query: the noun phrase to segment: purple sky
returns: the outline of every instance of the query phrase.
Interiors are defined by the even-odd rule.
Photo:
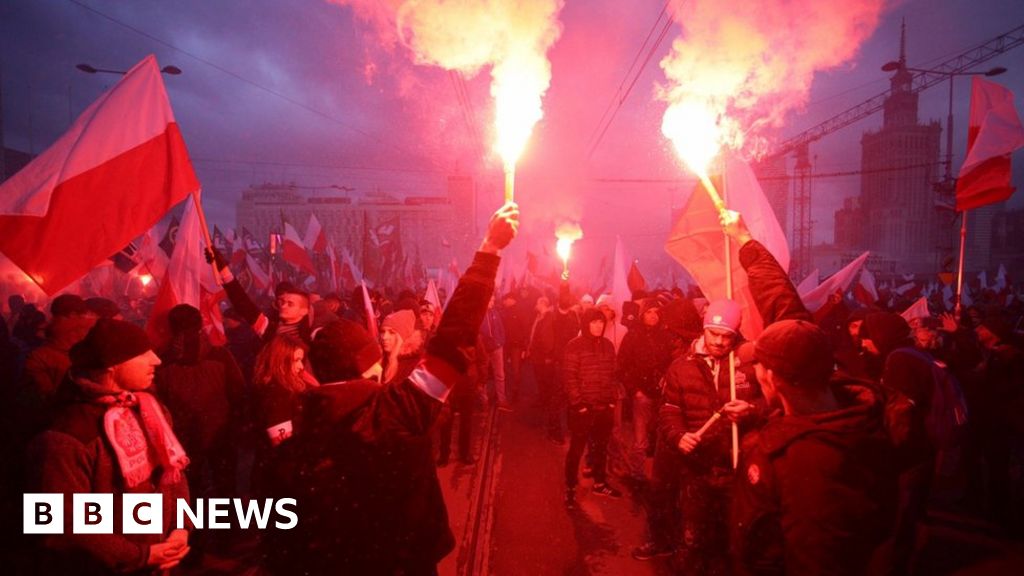
[[[88,104],[117,79],[109,75],[85,75],[74,68],[77,63],[125,70],[150,52],[185,71],[165,83],[204,188],[206,206],[213,223],[234,225],[234,205],[242,190],[254,183],[288,181],[303,186],[345,185],[364,193],[378,189],[403,194],[442,192],[444,177],[457,169],[476,174],[482,184],[481,207],[498,206],[500,166],[489,149],[491,113],[487,74],[466,80],[484,150],[470,134],[449,75],[439,69],[412,65],[407,51],[381,52],[376,35],[344,8],[322,1],[287,2],[282,0],[206,1],[4,0],[0,2],[0,65],[7,146],[38,151],[49,145]],[[553,240],[553,222],[563,218],[581,219],[585,237],[579,248],[585,259],[595,261],[610,251],[616,233],[621,235],[629,252],[642,258],[661,258],[671,206],[679,207],[691,187],[688,183],[629,185],[596,180],[687,178],[659,130],[664,104],[654,99],[654,84],[664,76],[657,64],[680,29],[675,26],[644,72],[594,155],[586,160],[592,132],[664,3],[660,0],[568,0],[561,14],[563,34],[550,53],[554,78],[545,100],[545,113],[520,164],[518,196],[534,249]],[[897,56],[900,18],[908,19],[908,64],[927,67],[1024,23],[1024,4],[1018,0],[917,1],[891,2],[876,30],[850,65],[816,76],[805,112],[790,115],[783,138],[888,88],[887,76],[878,67]],[[820,173],[859,169],[861,133],[882,123],[878,115],[825,138],[812,148]],[[858,176],[817,181],[814,200],[815,242],[832,240],[832,211],[859,188]],[[955,167],[962,161],[969,101],[969,79],[955,83]],[[1010,68],[998,81],[1024,96],[1023,47],[985,63]],[[921,94],[921,117],[946,121],[947,92],[944,84]],[[1024,185],[1017,162],[1017,187]],[[1010,204],[1022,205],[1020,194]]]

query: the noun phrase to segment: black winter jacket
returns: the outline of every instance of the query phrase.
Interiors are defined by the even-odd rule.
[[[688,432],[695,432],[731,398],[730,390],[728,358],[721,359],[717,382],[713,376],[713,370],[709,364],[710,358],[704,350],[702,337],[694,342],[689,353],[675,360],[669,368],[665,376],[664,403],[659,410],[659,432],[669,448],[677,447],[682,436]],[[689,454],[680,456],[686,470],[692,473],[705,473],[712,467],[731,468],[731,427],[728,420],[722,419],[705,432],[698,447]],[[741,365],[737,357],[736,383],[737,399],[754,404],[755,409],[741,425],[742,434],[763,420],[765,405],[762,393],[753,373],[753,364]]]
[[[479,252],[457,287],[428,346],[424,362],[407,378],[387,386],[364,380],[330,383],[305,391],[292,440],[278,447],[277,480],[282,489],[279,497],[296,497],[299,522],[294,530],[267,532],[268,569],[277,574],[345,574],[380,575],[429,573],[440,559],[453,550],[454,542],[433,460],[429,433],[442,408],[448,390],[467,373],[468,363],[493,288],[499,257]]]
[[[861,574],[875,546],[888,533],[895,508],[896,480],[891,446],[883,425],[881,400],[870,387],[834,374],[831,385],[839,407],[834,411],[799,415],[773,414],[759,432],[748,436],[744,443],[735,484],[730,536],[737,574]],[[754,240],[741,247],[740,260],[747,272],[751,291],[766,326],[783,319],[811,319],[791,282],[770,253]]]
[[[563,365],[563,375],[569,406],[587,405],[591,406],[606,405],[614,405],[617,400],[617,388],[614,380],[615,370],[615,352],[612,343],[607,338],[591,336],[585,323],[582,334],[569,342],[566,346]]]

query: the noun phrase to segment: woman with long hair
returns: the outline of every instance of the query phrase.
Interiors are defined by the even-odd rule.
[[[275,336],[261,351],[256,359],[253,377],[255,400],[255,411],[258,429],[264,430],[271,446],[277,446],[292,435],[292,418],[298,408],[298,395],[314,382],[305,371],[306,344],[296,336],[288,335]]]
[[[282,446],[293,435],[293,419],[299,410],[301,393],[315,384],[315,380],[306,372],[305,365],[307,345],[295,335],[279,335],[271,339],[262,349],[256,359],[253,375],[253,399],[252,410],[255,432],[258,437],[252,469],[252,491],[256,497],[274,495],[275,488],[287,472],[287,450]]]

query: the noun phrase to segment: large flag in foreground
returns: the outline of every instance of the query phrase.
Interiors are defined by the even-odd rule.
[[[198,212],[194,197],[190,197],[186,203],[174,251],[167,266],[167,271],[152,309],[147,327],[150,336],[158,346],[167,341],[170,335],[166,314],[176,305],[187,304],[199,309],[203,319],[204,328],[214,345],[225,345],[226,339],[219,304],[225,294],[214,278],[212,268],[206,261],[201,240],[203,235]]]
[[[168,100],[156,59],[151,55],[135,66],[113,87],[92,104],[52,146],[0,186],[0,249],[48,294],[54,294],[128,244],[134,238],[153,226],[167,211],[199,186]]]
[[[1024,130],[1014,104],[1014,95],[1010,90],[996,83],[975,76],[972,80],[972,90],[968,137],[968,154],[961,168],[956,187],[956,210],[963,211],[1006,200],[1015,190],[1011,185],[1011,153],[1024,145]]]
[[[682,265],[696,281],[707,298],[711,300],[724,299],[726,295],[725,240],[719,221],[719,215],[706,191],[699,185],[691,195],[679,219],[674,226],[666,243],[666,251]],[[752,170],[741,158],[730,156],[726,161],[725,201],[729,209],[739,212],[750,230],[752,237],[762,243],[775,257],[784,270],[789,268],[789,251],[785,236]],[[748,281],[739,261],[739,246],[731,242],[731,262],[734,298],[745,308],[741,330],[748,339],[756,338],[764,327],[748,289]]]

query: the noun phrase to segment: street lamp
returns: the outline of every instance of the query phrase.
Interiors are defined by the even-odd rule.
[[[124,75],[128,71],[96,68],[88,64],[82,63],[75,66],[80,71],[90,74],[104,73]],[[162,67],[161,72],[170,75],[180,75],[182,72],[180,68],[172,65]]]
[[[904,71],[942,76],[947,76],[949,80],[949,96],[947,122],[945,173],[943,183],[943,190],[946,195],[945,200],[953,199],[955,192],[954,181],[952,173],[953,150],[953,93],[954,77],[959,76],[984,75],[989,77],[1001,75],[1008,70],[1004,67],[994,67],[986,71],[977,70],[955,71],[907,67],[902,59],[885,63],[880,69],[884,72],[900,72]],[[963,211],[961,215],[960,234],[960,246],[958,262],[955,310],[954,314],[958,321],[961,317],[962,297],[962,286],[964,263],[964,254],[967,231],[967,212]]]

